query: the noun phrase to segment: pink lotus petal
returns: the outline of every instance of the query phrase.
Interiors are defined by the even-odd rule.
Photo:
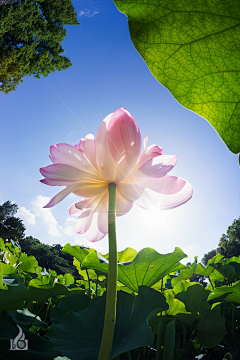
[[[95,198],[89,198],[87,199],[83,199],[77,202],[76,202],[69,206],[67,210],[69,211],[70,216],[75,215],[80,215],[81,211],[87,208],[91,208],[90,209],[94,207],[94,202]]]
[[[120,216],[124,215],[131,210],[131,209],[133,205],[132,201],[129,201],[122,197],[118,190],[116,192],[116,216]]]
[[[101,240],[108,232],[108,192],[106,192],[99,202],[98,206],[96,208],[93,212],[90,219],[89,218],[88,223],[85,228],[85,229],[89,229],[85,232],[85,236],[89,241],[94,242]]]
[[[175,155],[160,155],[148,161],[143,165],[135,172],[132,175],[133,179],[139,179],[144,177],[157,178],[164,177],[175,165],[177,161],[177,156]]]
[[[72,185],[76,182],[74,181],[67,181],[51,180],[47,178],[43,178],[45,179],[41,179],[40,182],[47,185],[54,186],[67,186]]]
[[[64,164],[92,174],[95,174],[96,172],[94,168],[91,165],[86,159],[82,152],[78,150],[75,146],[67,145],[69,144],[59,143],[61,144],[54,145],[50,147],[51,157],[50,157],[52,161],[56,164]]]
[[[163,151],[162,148],[154,144],[148,147],[147,146],[147,136],[145,136],[144,141],[144,149],[142,153],[140,155],[137,164],[136,168],[139,168],[147,162],[152,159],[160,155],[163,155]]]
[[[82,181],[84,182],[80,182],[80,185],[77,190],[74,191],[74,194],[80,197],[88,198],[97,196],[102,194],[107,190],[108,186],[108,184],[104,182],[94,183],[93,183],[90,181]]]
[[[98,171],[98,167],[96,157],[96,141],[93,134],[88,134],[85,138],[81,139],[80,143],[79,144],[79,148],[91,164],[96,170],[97,171]]]
[[[108,231],[108,192],[106,191],[103,196],[99,196],[93,200],[89,206],[90,206],[81,211],[81,213],[75,224],[75,229],[77,233],[85,234],[85,236],[89,241],[93,242],[98,241],[106,235]]]
[[[61,182],[68,181],[66,182],[73,181],[78,181],[83,177],[85,173],[83,171],[68,165],[58,164],[54,164],[40,169],[41,174],[48,179],[57,181],[58,180]]]
[[[99,128],[96,137],[96,153],[99,170],[106,181],[111,182],[118,182],[126,178],[131,172],[135,166],[140,153],[141,141],[140,133],[136,123],[130,113],[129,113],[124,109],[120,109],[109,115],[104,119]]]
[[[118,189],[122,196],[128,200],[132,200],[139,206],[148,210],[154,208],[161,210],[165,210],[174,208],[179,206],[183,204],[189,200],[192,196],[192,186],[186,181],[180,178],[176,177],[168,176],[164,176],[166,177],[148,179],[137,184],[119,184]]]
[[[49,208],[54,206],[62,200],[72,192],[80,185],[78,184],[74,184],[64,189],[52,198],[48,204],[43,207],[45,208]]]

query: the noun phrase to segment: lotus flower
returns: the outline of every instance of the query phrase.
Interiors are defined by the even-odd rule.
[[[186,181],[178,177],[166,175],[175,165],[178,158],[174,155],[163,155],[162,149],[156,145],[147,146],[147,137],[144,138],[144,149],[141,154],[141,136],[138,126],[131,114],[125,108],[120,108],[106,117],[102,122],[96,134],[96,140],[91,133],[82,139],[78,145],[74,146],[62,143],[50,147],[50,158],[53,164],[39,170],[45,178],[39,181],[45,184],[53,186],[67,186],[64,190],[60,191],[45,207],[49,208],[57,204],[71,193],[83,198],[68,207],[69,214],[78,216],[75,227],[77,233],[84,234],[88,240],[93,242],[101,240],[108,232],[108,183],[116,183],[116,215],[120,216],[129,212],[134,203],[145,209],[149,209],[155,207],[160,210],[172,209],[181,205],[188,201],[192,195],[192,186]]]

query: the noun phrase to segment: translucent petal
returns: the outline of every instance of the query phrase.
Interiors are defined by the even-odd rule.
[[[132,116],[124,109],[120,109],[109,115],[104,119],[99,128],[96,137],[96,153],[99,170],[106,181],[113,182],[117,182],[126,178],[132,171],[136,165],[140,153],[141,143],[141,139],[140,132],[136,123]]]

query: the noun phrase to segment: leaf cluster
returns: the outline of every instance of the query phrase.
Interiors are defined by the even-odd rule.
[[[118,253],[118,291],[117,314],[111,359],[121,359],[143,360],[166,359],[175,360],[194,359],[199,356],[204,359],[222,359],[230,354],[232,359],[238,359],[240,334],[240,313],[239,309],[240,297],[240,257],[226,259],[219,254],[208,261],[207,266],[197,263],[197,257],[192,264],[184,265],[180,262],[186,255],[177,247],[173,253],[163,255],[150,248],[146,248],[138,252],[130,248]],[[47,359],[63,358],[89,360],[96,360],[100,346],[105,310],[105,298],[108,276],[108,254],[104,255],[98,253],[93,249],[82,248],[68,244],[63,247],[62,253],[72,257],[74,264],[82,280],[76,280],[71,274],[57,275],[56,271],[42,269],[34,256],[23,253],[15,242],[5,243],[1,239],[0,244],[0,326],[0,356],[4,359]],[[9,350],[9,340],[15,338],[18,333],[17,324],[21,327],[29,343],[29,351],[15,352]],[[200,275],[208,279],[208,286],[191,280]],[[29,239],[38,246],[36,239]]]

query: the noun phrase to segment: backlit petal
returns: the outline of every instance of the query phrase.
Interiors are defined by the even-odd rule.
[[[117,182],[126,178],[132,171],[136,165],[140,153],[141,143],[141,138],[139,129],[135,121],[129,112],[124,109],[117,109],[114,113],[109,115],[104,119],[99,128],[96,137],[96,153],[99,169],[104,179],[110,182]]]
[[[67,187],[60,192],[52,198],[48,204],[43,207],[45,208],[49,208],[54,206],[62,200],[72,192],[80,185],[78,184],[74,184],[72,185]]]
[[[122,196],[128,200],[132,200],[139,206],[148,210],[154,208],[161,210],[165,210],[174,208],[179,206],[183,204],[189,200],[192,196],[192,186],[188,182],[183,179],[177,177],[169,176],[164,176],[166,177],[148,179],[137,183],[127,184],[121,184],[118,189]]]
[[[50,158],[54,164],[65,164],[89,173],[95,174],[96,172],[95,170],[87,160],[81,151],[79,151],[75,146],[67,145],[69,144],[59,143],[61,144],[57,144],[50,147],[50,154],[51,152]]]
[[[120,216],[124,215],[131,210],[132,206],[133,206],[133,202],[126,199],[122,197],[118,190],[116,192],[116,216]]]
[[[89,182],[100,182],[99,177],[93,174],[88,173],[81,170],[68,165],[60,164],[53,164],[46,167],[40,169],[41,174],[48,179],[56,181],[56,185],[57,185],[57,181],[59,181],[59,185],[66,184],[66,185],[70,182],[87,180]]]
[[[96,198],[89,198],[87,199],[83,199],[70,205],[67,210],[69,211],[70,216],[74,215],[72,216],[80,215],[82,211],[83,210],[89,207],[90,209],[92,203],[92,208],[94,207],[93,202],[93,200]]]
[[[76,222],[75,228],[78,233],[85,234],[85,236],[89,241],[93,242],[101,240],[108,232],[108,192],[106,191],[104,195],[99,197],[95,198],[91,204],[91,208],[88,207],[82,211],[79,217]]]
[[[147,146],[147,142],[148,140],[146,135],[144,138],[144,149],[142,153],[140,155],[137,164],[136,168],[139,168],[147,162],[152,159],[160,155],[163,155],[163,151],[162,148],[154,144],[148,147]]]
[[[130,176],[137,180],[144,177],[152,178],[159,178],[165,176],[175,165],[177,161],[177,156],[175,155],[160,155],[148,161]]]
[[[80,197],[82,197],[87,198],[96,196],[104,193],[107,189],[108,184],[103,182],[95,183],[94,183],[90,181],[82,181],[80,184],[80,185],[77,190],[74,191],[74,194]]]
[[[93,134],[88,134],[85,138],[81,139],[80,143],[79,144],[79,148],[84,155],[85,155],[88,160],[96,170],[97,172],[98,168],[96,157],[96,141]]]

